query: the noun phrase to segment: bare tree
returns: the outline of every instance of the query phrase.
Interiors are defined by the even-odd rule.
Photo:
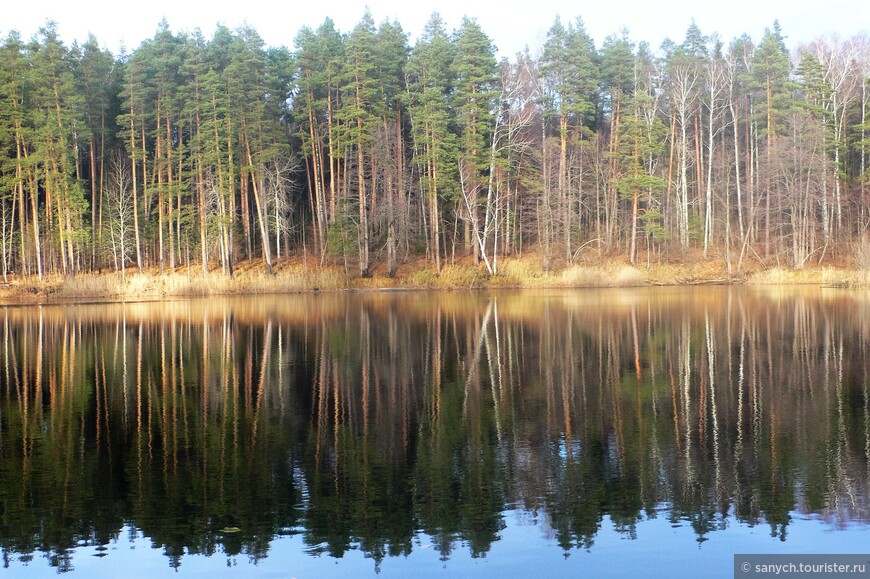
[[[294,228],[292,219],[294,211],[292,195],[296,188],[298,181],[297,177],[301,170],[301,164],[296,156],[289,154],[281,154],[272,159],[264,168],[263,182],[266,211],[274,225],[274,231],[276,254],[276,260],[280,260],[282,249],[282,236],[284,240],[284,244],[289,246],[288,238]],[[263,243],[269,243],[265,239]]]
[[[706,258],[712,241],[714,217],[713,200],[713,165],[715,137],[722,131],[721,119],[724,115],[724,97],[728,88],[727,65],[718,48],[708,63],[704,80],[708,115],[707,140],[707,169],[705,195],[704,230],[704,257]]]
[[[845,145],[847,109],[860,93],[857,89],[864,79],[860,72],[856,73],[856,65],[860,44],[851,42],[842,42],[838,37],[834,36],[828,39],[819,39],[801,50],[811,54],[823,67],[825,83],[830,92],[823,105],[829,113],[833,153],[833,165],[832,169],[834,205],[832,209],[833,215],[830,223],[836,226],[838,232],[842,232],[843,224],[841,162]]]
[[[14,197],[11,198],[11,208],[9,199],[4,197],[0,202],[0,219],[2,219],[2,225],[0,225],[0,238],[2,257],[3,283],[8,283],[9,266],[11,259],[13,248],[13,240],[15,228],[15,221],[16,201]]]
[[[867,165],[868,151],[867,153],[868,139],[867,133],[868,125],[868,119],[867,114],[870,107],[870,35],[861,32],[854,40],[857,47],[856,65],[857,71],[861,80],[860,85],[860,150],[859,173],[861,206],[864,208],[867,190],[867,183],[870,178]]]
[[[232,215],[228,208],[229,203],[219,185],[220,181],[217,175],[213,171],[209,170],[204,173],[203,179],[206,196],[205,210],[206,214],[204,222],[206,229],[206,234],[201,237],[210,246],[215,245],[211,237],[217,234],[217,244],[220,254],[223,273],[229,278],[233,278],[233,268],[231,244]]]
[[[489,273],[494,276],[498,271],[498,241],[499,229],[504,217],[504,208],[502,190],[504,183],[499,177],[501,166],[508,160],[507,172],[512,171],[509,163],[512,152],[523,151],[531,145],[520,137],[530,125],[534,117],[534,109],[525,105],[525,93],[524,73],[503,62],[501,89],[489,149],[489,169],[485,198],[480,198],[481,187],[475,179],[471,178],[471,170],[463,159],[459,159],[459,172],[462,196],[469,217],[472,234]]]
[[[116,272],[121,271],[122,279],[126,279],[126,264],[132,250],[127,243],[129,235],[133,234],[135,208],[133,190],[132,165],[129,158],[117,153],[110,158],[109,177],[107,192],[108,233],[112,244],[112,252]]]
[[[676,121],[679,126],[677,153],[679,168],[679,183],[678,227],[681,249],[686,250],[689,245],[689,207],[688,184],[688,170],[689,158],[688,131],[692,109],[695,105],[696,95],[695,88],[699,79],[699,71],[695,62],[688,58],[677,57],[671,68],[671,97]]]
[[[746,218],[744,214],[744,205],[742,185],[741,168],[742,153],[740,147],[740,102],[743,97],[740,84],[740,76],[745,63],[752,60],[744,55],[752,47],[747,38],[743,41],[736,41],[732,43],[726,56],[723,72],[728,91],[727,104],[732,128],[735,180],[734,178],[737,210],[738,231],[741,238],[744,234],[744,230],[746,223]],[[725,224],[731,224],[729,219]]]

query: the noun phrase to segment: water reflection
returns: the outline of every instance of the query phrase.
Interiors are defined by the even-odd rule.
[[[659,516],[692,528],[700,542],[732,524],[761,525],[785,542],[794,512],[812,513],[838,527],[870,516],[870,399],[867,394],[870,303],[863,295],[817,290],[790,292],[736,289],[537,293],[294,296],[270,299],[0,309],[0,545],[6,566],[41,554],[62,571],[74,569],[74,549],[84,545],[106,546],[124,532],[145,536],[177,568],[188,553],[261,559],[279,535],[301,534],[310,554],[337,557],[358,548],[378,566],[385,557],[412,554],[424,535],[445,561],[460,551],[484,557],[501,535],[506,510],[521,510],[559,549],[593,549],[605,519],[628,538],[636,538],[638,522]]]

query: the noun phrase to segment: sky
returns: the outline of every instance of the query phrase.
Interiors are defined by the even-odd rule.
[[[766,29],[778,18],[790,49],[816,38],[836,35],[845,39],[860,33],[870,34],[870,2],[863,0],[825,0],[821,3],[792,0],[593,0],[484,0],[427,2],[419,0],[369,0],[368,5],[376,22],[397,19],[409,35],[412,44],[433,11],[438,10],[450,30],[458,27],[463,15],[475,18],[496,45],[500,56],[511,57],[528,46],[534,56],[542,47],[548,30],[558,14],[564,23],[581,16],[588,32],[599,48],[607,36],[627,27],[631,41],[647,41],[655,50],[666,37],[680,43],[693,18],[704,34],[716,33],[726,43],[746,32],[757,43]],[[349,32],[362,16],[366,3],[348,0],[304,0],[298,2],[275,0],[214,0],[208,3],[186,0],[146,0],[137,2],[48,0],[32,0],[28,2],[11,2],[0,11],[0,34],[3,38],[12,30],[18,31],[24,39],[30,39],[48,19],[56,21],[61,37],[68,43],[83,42],[92,32],[102,46],[117,55],[123,45],[129,53],[155,34],[159,22],[165,17],[174,33],[200,28],[208,39],[218,22],[234,29],[245,23],[256,29],[267,45],[293,47],[293,38],[304,24],[316,28],[329,15],[341,32]]]

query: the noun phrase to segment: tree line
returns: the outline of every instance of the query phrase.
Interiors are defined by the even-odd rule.
[[[750,260],[799,268],[812,261],[848,257],[867,231],[869,37],[820,38],[789,51],[777,22],[756,43],[745,34],[727,44],[691,23],[681,44],[668,40],[657,50],[621,31],[596,46],[580,18],[566,24],[556,17],[543,46],[498,61],[494,44],[474,19],[464,18],[452,32],[435,12],[414,44],[396,20],[376,25],[368,10],[349,33],[341,33],[329,18],[319,28],[302,27],[292,48],[267,47],[254,29],[218,27],[208,39],[200,31],[173,33],[166,21],[134,51],[112,55],[94,37],[67,47],[50,21],[29,41],[10,31],[0,48],[0,251],[4,276],[137,269],[172,270],[182,266],[220,269],[229,277],[240,260],[260,259],[269,273],[288,256],[339,264],[365,278],[378,266],[391,277],[403,261],[424,256],[436,272],[458,257],[473,256],[495,275],[501,258],[535,252],[545,269],[567,266],[589,255],[624,256],[632,263],[690,256],[723,259],[730,274]]]

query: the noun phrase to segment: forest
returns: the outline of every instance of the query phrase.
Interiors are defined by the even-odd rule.
[[[394,275],[400,265],[414,259],[436,274],[455,259],[472,259],[494,277],[505,259],[529,254],[546,272],[595,257],[636,264],[689,259],[719,260],[730,275],[752,263],[795,268],[832,261],[870,267],[868,202],[870,36],[820,38],[790,49],[777,21],[756,41],[745,35],[727,42],[690,24],[681,42],[667,41],[656,49],[622,31],[596,46],[579,17],[566,23],[556,17],[543,44],[499,61],[495,45],[473,18],[464,18],[454,31],[434,12],[414,44],[397,21],[375,22],[368,10],[350,32],[341,32],[329,18],[317,28],[301,27],[289,47],[267,47],[254,29],[217,27],[209,39],[199,30],[175,33],[164,19],[152,37],[128,53],[110,54],[93,35],[82,44],[64,45],[55,23],[49,21],[30,41],[10,31],[0,46],[0,250],[4,282],[13,274],[33,278],[104,271],[161,273],[186,268],[232,276],[237,264],[253,260],[271,275],[280,263],[295,260],[344,267],[355,276]]]

